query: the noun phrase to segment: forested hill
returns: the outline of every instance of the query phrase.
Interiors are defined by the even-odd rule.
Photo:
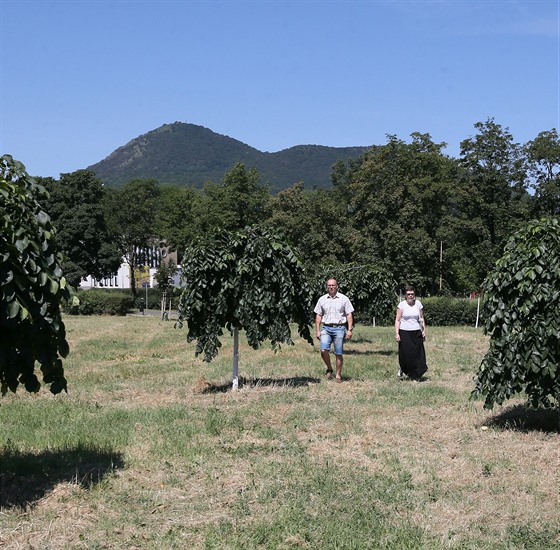
[[[308,189],[329,187],[332,168],[336,161],[357,158],[370,147],[331,147],[316,145],[300,145],[274,153],[262,152],[233,138],[218,134],[204,127],[188,123],[178,122],[162,126],[138,137],[116,150],[105,159],[89,167],[105,184],[118,187],[133,179],[156,179],[162,184],[192,185],[199,188],[207,181],[219,182],[228,171],[240,160],[248,169],[256,166],[262,177],[262,181],[269,184],[273,193],[302,181]]]

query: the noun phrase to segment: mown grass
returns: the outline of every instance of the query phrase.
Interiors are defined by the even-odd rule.
[[[226,336],[218,359],[209,365],[194,357],[194,345],[185,343],[186,333],[154,317],[65,317],[72,352],[64,364],[69,382],[69,394],[7,395],[0,402],[0,548],[50,548],[363,549],[556,549],[560,547],[558,417],[549,411],[527,411],[521,398],[493,411],[485,411],[480,403],[469,401],[473,375],[488,345],[479,329],[431,327],[426,345],[429,365],[428,380],[420,384],[396,379],[397,359],[392,327],[358,327],[347,349],[343,385],[325,380],[318,350],[299,340],[275,355],[267,345],[256,351],[242,344],[240,360],[241,390],[231,393],[231,339]]]

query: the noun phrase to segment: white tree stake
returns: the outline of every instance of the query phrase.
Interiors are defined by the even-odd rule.
[[[238,390],[238,375],[239,353],[239,329],[235,326],[233,334],[233,369],[232,390]]]

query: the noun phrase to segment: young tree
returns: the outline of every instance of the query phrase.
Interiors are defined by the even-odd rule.
[[[27,174],[23,165],[8,155],[0,157],[0,324],[1,329],[0,348],[0,390],[3,395],[9,390],[15,392],[20,382],[29,391],[36,392],[41,388],[35,372],[35,362],[39,363],[44,382],[50,385],[50,391],[55,394],[65,390],[67,386],[61,359],[67,356],[69,350],[60,308],[61,300],[71,300],[71,292],[62,273],[61,265],[63,258],[58,250],[54,229],[41,204],[46,195],[46,190]]]
[[[278,349],[281,343],[293,344],[290,328],[291,321],[297,324],[299,334],[313,345],[310,333],[312,303],[302,264],[295,250],[279,237],[263,229],[249,227],[233,233],[223,230],[207,241],[191,246],[185,253],[183,268],[185,287],[180,299],[177,326],[181,327],[186,322],[188,326],[187,341],[197,340],[196,355],[203,353],[205,361],[211,361],[218,353],[221,343],[219,339],[226,327],[234,336],[232,388],[238,388],[238,336],[240,330],[244,330],[249,344],[256,350],[265,340],[270,340],[274,349]]]
[[[521,392],[526,392],[531,406],[536,407],[540,405],[548,407],[560,404],[560,319],[559,312],[560,290],[560,223],[557,217],[530,222],[524,229],[514,234],[507,244],[503,255],[489,274],[483,285],[484,295],[482,314],[486,320],[485,331],[490,337],[490,347],[481,364],[475,380],[475,388],[472,395],[485,397],[485,407],[490,408]]]
[[[108,231],[102,207],[105,191],[102,183],[92,171],[79,170],[72,173],[61,174],[60,182],[50,178],[40,179],[39,183],[43,184],[49,192],[50,196],[44,204],[53,224],[57,228],[57,243],[65,258],[62,267],[68,282],[75,287],[79,286],[82,279],[90,275],[98,279],[108,278],[116,273],[121,263],[121,256]]]

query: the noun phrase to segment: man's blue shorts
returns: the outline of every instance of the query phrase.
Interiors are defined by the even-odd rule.
[[[320,343],[321,351],[326,350],[330,350],[331,343],[334,343],[334,351],[335,355],[343,355],[343,346],[346,330],[345,325],[331,327],[323,326],[320,335]]]

